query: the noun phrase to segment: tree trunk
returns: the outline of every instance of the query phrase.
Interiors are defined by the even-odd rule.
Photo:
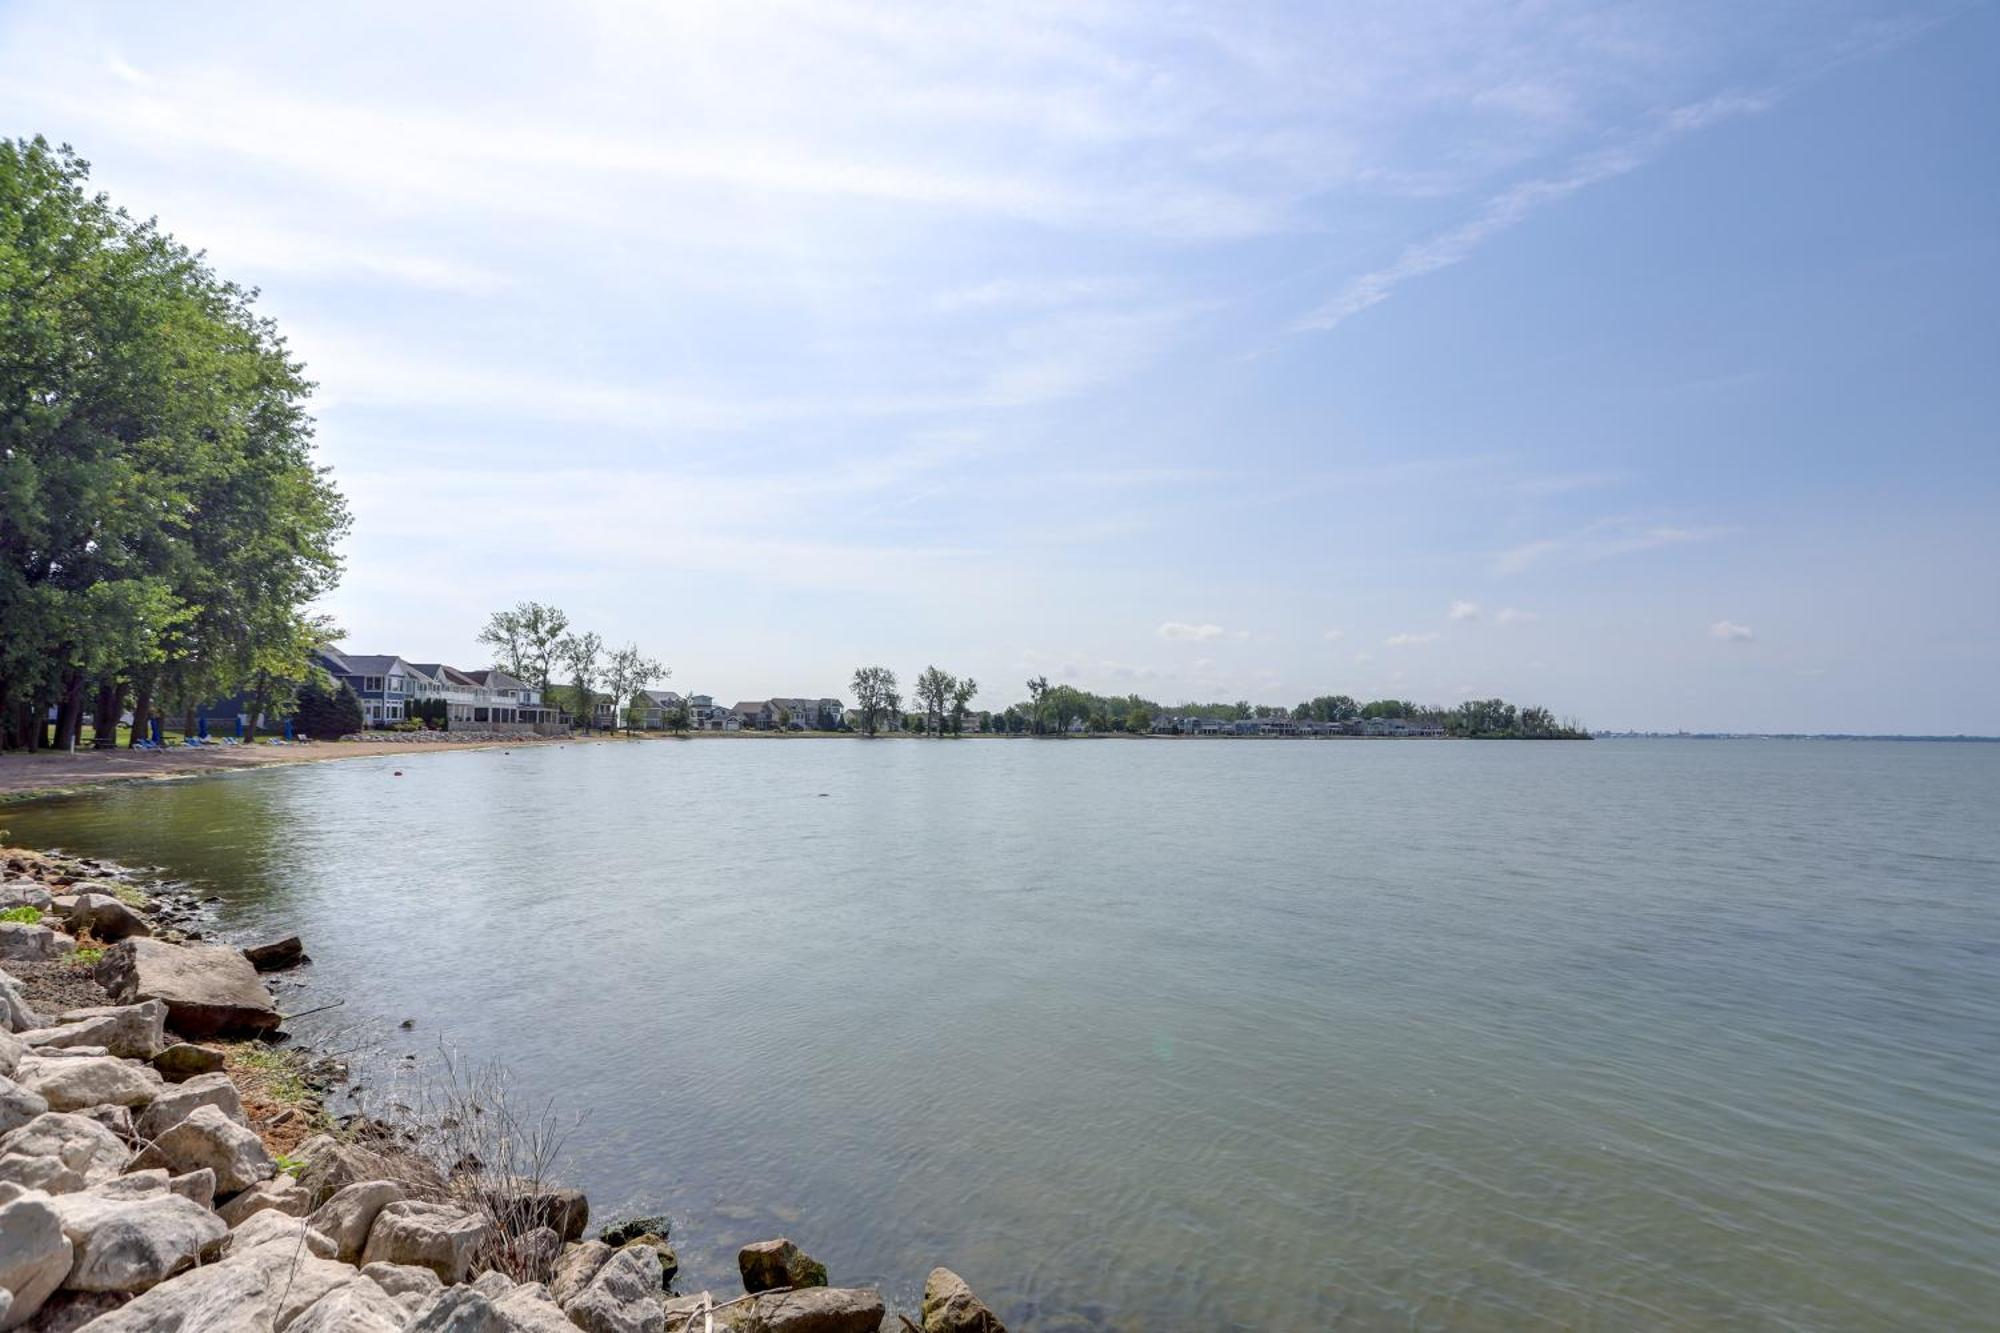
[[[58,707],[52,748],[67,749],[73,740],[80,722],[82,688],[83,682],[79,673],[73,670],[64,672]]]
[[[136,745],[147,737],[151,719],[151,693],[149,685],[142,683],[137,688],[134,703],[132,731],[129,744]]]
[[[122,684],[114,679],[108,678],[99,684],[95,714],[95,730],[93,748],[100,750],[116,749],[116,731],[123,694]]]

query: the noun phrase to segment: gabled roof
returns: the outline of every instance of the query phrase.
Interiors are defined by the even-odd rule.
[[[681,697],[677,692],[670,690],[643,689],[639,692],[646,697],[653,705],[660,706],[682,702]]]
[[[460,673],[476,684],[490,688],[516,690],[530,688],[528,682],[521,680],[498,668],[490,668]]]
[[[341,663],[344,674],[370,675],[384,674],[394,667],[410,665],[397,655],[376,655],[336,654],[329,651],[327,655]]]

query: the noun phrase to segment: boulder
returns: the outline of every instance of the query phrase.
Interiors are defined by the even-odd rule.
[[[170,1190],[197,1203],[206,1208],[213,1208],[216,1176],[211,1168],[201,1168],[170,1177],[168,1184]]]
[[[568,1247],[558,1255],[550,1285],[553,1297],[559,1305],[566,1305],[570,1299],[583,1290],[614,1253],[613,1247],[598,1241],[585,1241]]]
[[[990,1309],[981,1303],[961,1277],[947,1268],[939,1267],[932,1270],[926,1281],[922,1303],[922,1333],[1005,1333],[1004,1327]]]
[[[738,1333],[877,1333],[886,1314],[885,1305],[877,1290],[860,1288],[831,1288],[822,1286],[783,1292],[767,1292],[718,1316],[720,1324],[727,1315],[727,1325]]]
[[[257,1248],[274,1245],[326,1259],[334,1259],[334,1247],[331,1241],[313,1229],[307,1219],[268,1209],[253,1214],[240,1225],[227,1231],[216,1251],[224,1258],[239,1256]]]
[[[0,1137],[20,1127],[48,1110],[46,1099],[29,1089],[23,1087],[4,1075],[0,1075]]]
[[[73,1261],[73,1245],[64,1232],[53,1199],[39,1192],[28,1192],[0,1205],[0,1290],[12,1297],[4,1314],[0,1314],[0,1329],[15,1327],[31,1318],[68,1275]]]
[[[168,1083],[182,1083],[203,1074],[222,1071],[226,1059],[221,1051],[214,1048],[181,1042],[172,1044],[151,1058],[152,1065]]]
[[[269,1178],[276,1168],[255,1132],[231,1120],[216,1106],[203,1104],[155,1137],[134,1165],[142,1167],[162,1166],[178,1174],[206,1168],[215,1172],[217,1194],[227,1196]]]
[[[542,1275],[551,1275],[564,1246],[560,1236],[551,1228],[545,1226],[536,1228],[513,1238],[508,1244],[506,1268],[512,1272]]]
[[[411,1333],[576,1333],[576,1326],[570,1322],[537,1283],[519,1284],[501,1294],[468,1287],[453,1287],[434,1298],[408,1327]]]
[[[0,1030],[0,1075],[12,1076],[18,1067],[19,1061],[30,1052],[31,1048],[22,1037],[9,1030]],[[25,1029],[31,1031],[37,1029]]]
[[[669,1287],[678,1272],[678,1259],[677,1254],[665,1237],[650,1233],[645,1233],[626,1242],[620,1249],[637,1249],[650,1253],[660,1268],[660,1284],[663,1290]]]
[[[382,1262],[365,1265],[360,1271],[363,1277],[373,1281],[407,1309],[413,1310],[443,1290],[443,1283],[429,1268]]]
[[[27,1325],[23,1325],[24,1333],[78,1333],[101,1315],[117,1309],[129,1300],[129,1296],[119,1293],[77,1291],[63,1288],[49,1298],[38,1313]],[[4,1325],[4,1317],[0,1317],[0,1325]]]
[[[362,1263],[387,1262],[419,1265],[432,1269],[447,1285],[465,1281],[474,1265],[497,1239],[494,1228],[484,1217],[444,1204],[407,1200],[384,1204],[371,1227],[362,1255]]]
[[[26,1001],[24,991],[19,980],[0,970],[0,1030],[11,1032],[26,1030],[46,1026],[41,1018]]]
[[[96,978],[119,1004],[158,998],[167,1005],[169,1025],[183,1037],[199,1039],[226,1033],[256,1033],[278,1028],[282,1018],[253,967],[238,950],[222,946],[182,946],[146,938],[132,938],[110,948],[96,969]]]
[[[80,1055],[71,1047],[69,1055],[31,1054],[22,1058],[14,1075],[17,1082],[43,1097],[53,1111],[68,1111],[107,1104],[134,1107],[150,1104],[160,1087],[137,1066],[107,1055]]]
[[[123,1105],[105,1104],[81,1109],[75,1113],[97,1121],[111,1131],[123,1141],[129,1144],[135,1139],[134,1124],[131,1109]]]
[[[78,1191],[121,1174],[132,1157],[130,1150],[109,1129],[85,1116],[49,1111],[0,1138],[0,1181],[53,1193]]]
[[[358,1262],[376,1218],[384,1206],[406,1199],[406,1192],[401,1184],[390,1180],[375,1180],[354,1183],[339,1190],[311,1213],[311,1225],[335,1242],[337,1258],[345,1262]],[[305,1186],[299,1185],[300,1192],[308,1199],[312,1196]]]
[[[137,1130],[143,1138],[154,1139],[202,1106],[214,1107],[230,1120],[239,1124],[248,1124],[238,1091],[226,1073],[217,1072],[198,1076],[160,1090],[138,1119]]]
[[[73,937],[42,925],[17,922],[0,922],[0,961],[37,962],[55,961],[74,952],[76,946]]]
[[[324,1202],[339,1190],[353,1183],[391,1178],[406,1178],[415,1165],[408,1159],[397,1159],[354,1144],[342,1143],[330,1135],[320,1134],[306,1140],[292,1154],[301,1164],[296,1174],[299,1181],[310,1190],[316,1205]]]
[[[21,1035],[29,1045],[44,1048],[101,1047],[114,1057],[150,1059],[167,1046],[164,1034],[167,1008],[156,1000],[135,1005],[113,1006],[76,1010],[63,1015],[56,1026]]]
[[[589,1333],[660,1333],[666,1321],[657,1263],[644,1249],[624,1249],[612,1254],[583,1288],[560,1306],[571,1322]]]
[[[589,1208],[586,1196],[578,1189],[562,1187],[526,1177],[500,1176],[481,1180],[474,1190],[481,1208],[497,1216],[521,1220],[522,1229],[543,1226],[553,1228],[565,1243],[580,1238],[588,1222]]]
[[[65,918],[73,931],[87,928],[99,939],[114,942],[137,936],[148,936],[153,932],[145,918],[117,898],[106,894],[86,892],[78,895],[65,913]]]
[[[331,1290],[355,1281],[355,1269],[286,1245],[259,1245],[225,1262],[201,1266],[158,1285],[90,1325],[90,1333],[267,1333],[287,1325]]]
[[[126,1176],[85,1191],[60,1195],[53,1201],[65,1233],[74,1247],[75,1259],[64,1284],[74,1290],[128,1292],[144,1291],[196,1262],[204,1247],[220,1239],[228,1230],[214,1213],[169,1190],[163,1173],[144,1190],[126,1184],[134,1179]]]
[[[258,972],[286,969],[310,961],[304,953],[302,942],[296,934],[269,942],[245,947],[240,951]]]
[[[373,1282],[358,1278],[327,1293],[287,1326],[289,1333],[396,1333],[404,1327],[408,1312]]]
[[[797,1288],[828,1285],[825,1266],[802,1253],[790,1239],[779,1238],[746,1246],[739,1252],[739,1268],[745,1291],[753,1294],[781,1287]]]
[[[21,907],[31,907],[46,913],[53,910],[53,898],[47,889],[33,880],[8,880],[0,884],[0,911]]]
[[[642,1235],[651,1234],[666,1237],[671,1235],[670,1218],[664,1214],[635,1217],[610,1224],[601,1229],[599,1239],[615,1249]]]
[[[257,1212],[273,1210],[288,1216],[302,1217],[311,1211],[309,1193],[288,1175],[280,1174],[248,1187],[231,1197],[217,1209],[217,1213],[228,1227],[234,1228]]]

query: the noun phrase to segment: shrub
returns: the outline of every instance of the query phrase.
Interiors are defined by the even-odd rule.
[[[42,918],[42,909],[25,905],[0,911],[0,922],[30,924],[38,924]]]

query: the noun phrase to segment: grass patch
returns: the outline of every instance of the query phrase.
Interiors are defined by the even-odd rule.
[[[122,904],[136,909],[145,907],[150,903],[149,895],[128,884],[117,883],[112,885],[112,893]]]
[[[295,1174],[297,1165],[285,1166],[288,1154],[307,1138],[332,1128],[332,1121],[322,1105],[320,1092],[309,1076],[310,1056],[299,1050],[251,1041],[224,1045],[225,1069],[237,1088],[248,1117],[281,1169]]]
[[[103,958],[105,951],[101,946],[85,946],[77,949],[71,954],[69,960],[72,966],[80,968],[94,968]]]
[[[28,924],[40,924],[43,915],[42,910],[34,906],[24,905],[0,911],[0,922]]]

